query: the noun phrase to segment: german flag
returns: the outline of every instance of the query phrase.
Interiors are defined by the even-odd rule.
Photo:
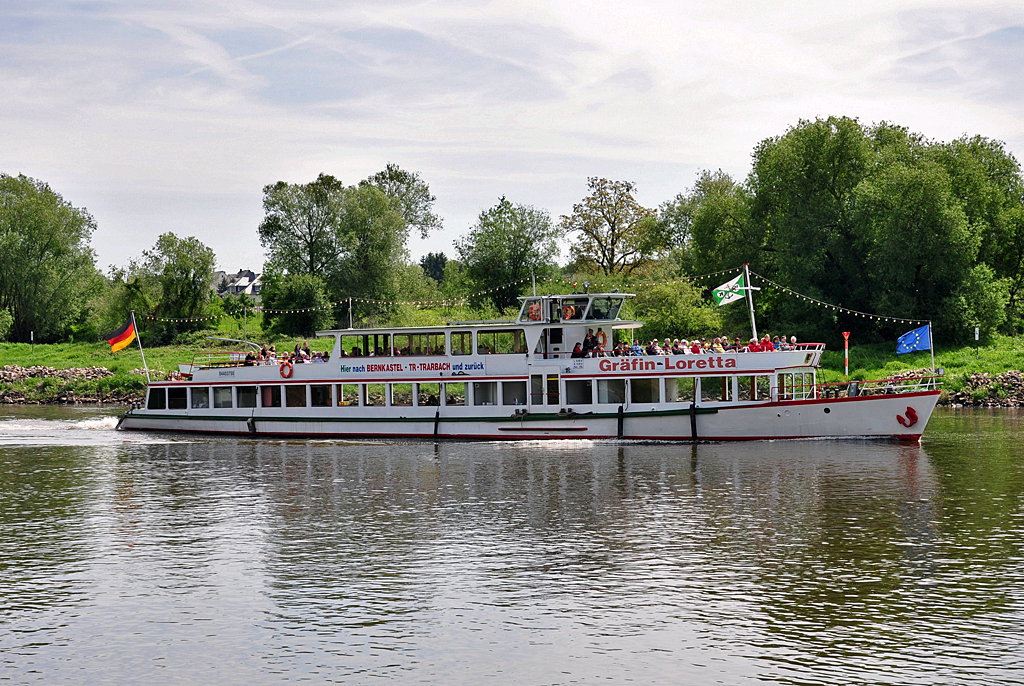
[[[114,353],[124,348],[136,339],[136,333],[133,319],[130,317],[123,326],[113,333],[107,336],[107,340],[111,347],[111,352]]]

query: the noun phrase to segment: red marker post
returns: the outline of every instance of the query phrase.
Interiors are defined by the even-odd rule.
[[[844,337],[845,341],[845,374],[847,378],[849,375],[849,340],[850,332],[843,332]]]

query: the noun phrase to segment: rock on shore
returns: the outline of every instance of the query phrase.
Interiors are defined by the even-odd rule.
[[[115,375],[109,368],[96,366],[92,367],[60,369],[43,366],[22,367],[15,365],[8,365],[0,368],[0,384],[14,384],[36,379],[40,380],[53,378],[66,382],[95,381]],[[25,392],[18,390],[0,389],[0,404],[101,403],[127,403],[141,399],[143,395],[136,392],[124,391],[80,393],[67,389],[60,389],[51,397],[43,399],[30,399]]]
[[[1024,406],[1024,374],[1018,370],[1011,370],[994,376],[988,373],[973,373],[966,377],[963,389],[949,395],[949,404],[955,407],[969,406],[978,407],[1019,407]]]

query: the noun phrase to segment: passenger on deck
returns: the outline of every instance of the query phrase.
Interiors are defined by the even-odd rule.
[[[597,347],[597,341],[592,328],[587,330],[587,333],[582,343],[581,351],[587,354]]]
[[[764,352],[774,352],[775,350],[774,346],[767,332],[763,337],[760,343],[761,351]]]
[[[748,352],[760,352],[761,350],[756,338],[751,338],[748,344],[747,349]]]
[[[633,341],[630,347],[630,352],[631,356],[643,356],[644,354],[643,348],[640,345],[639,341]]]
[[[779,346],[781,346],[780,338],[777,334],[772,340],[773,345],[775,350],[778,351],[785,349]]]
[[[790,341],[790,345],[791,349],[796,350],[797,348],[797,338],[796,336],[792,336]]]
[[[717,353],[724,353],[725,351],[721,338],[716,337],[713,342],[712,346],[712,350]]]
[[[701,354],[701,347],[699,339],[692,339],[690,346],[690,354]]]
[[[585,356],[580,342],[577,342],[575,345],[570,357],[573,358],[584,358]]]

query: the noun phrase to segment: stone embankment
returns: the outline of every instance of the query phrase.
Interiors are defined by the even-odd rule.
[[[972,373],[964,379],[964,388],[949,394],[947,403],[953,407],[1019,407],[1024,406],[1024,374],[1018,370],[1011,370],[994,376],[988,373]]]
[[[144,395],[138,392],[113,390],[108,392],[99,391],[79,392],[66,387],[69,383],[98,381],[104,378],[114,376],[114,372],[104,367],[94,367],[59,369],[45,366],[22,367],[8,364],[0,369],[0,404],[99,403],[126,403],[141,399]],[[57,379],[63,383],[45,396],[23,390],[27,381]],[[9,388],[12,384],[21,388]]]

